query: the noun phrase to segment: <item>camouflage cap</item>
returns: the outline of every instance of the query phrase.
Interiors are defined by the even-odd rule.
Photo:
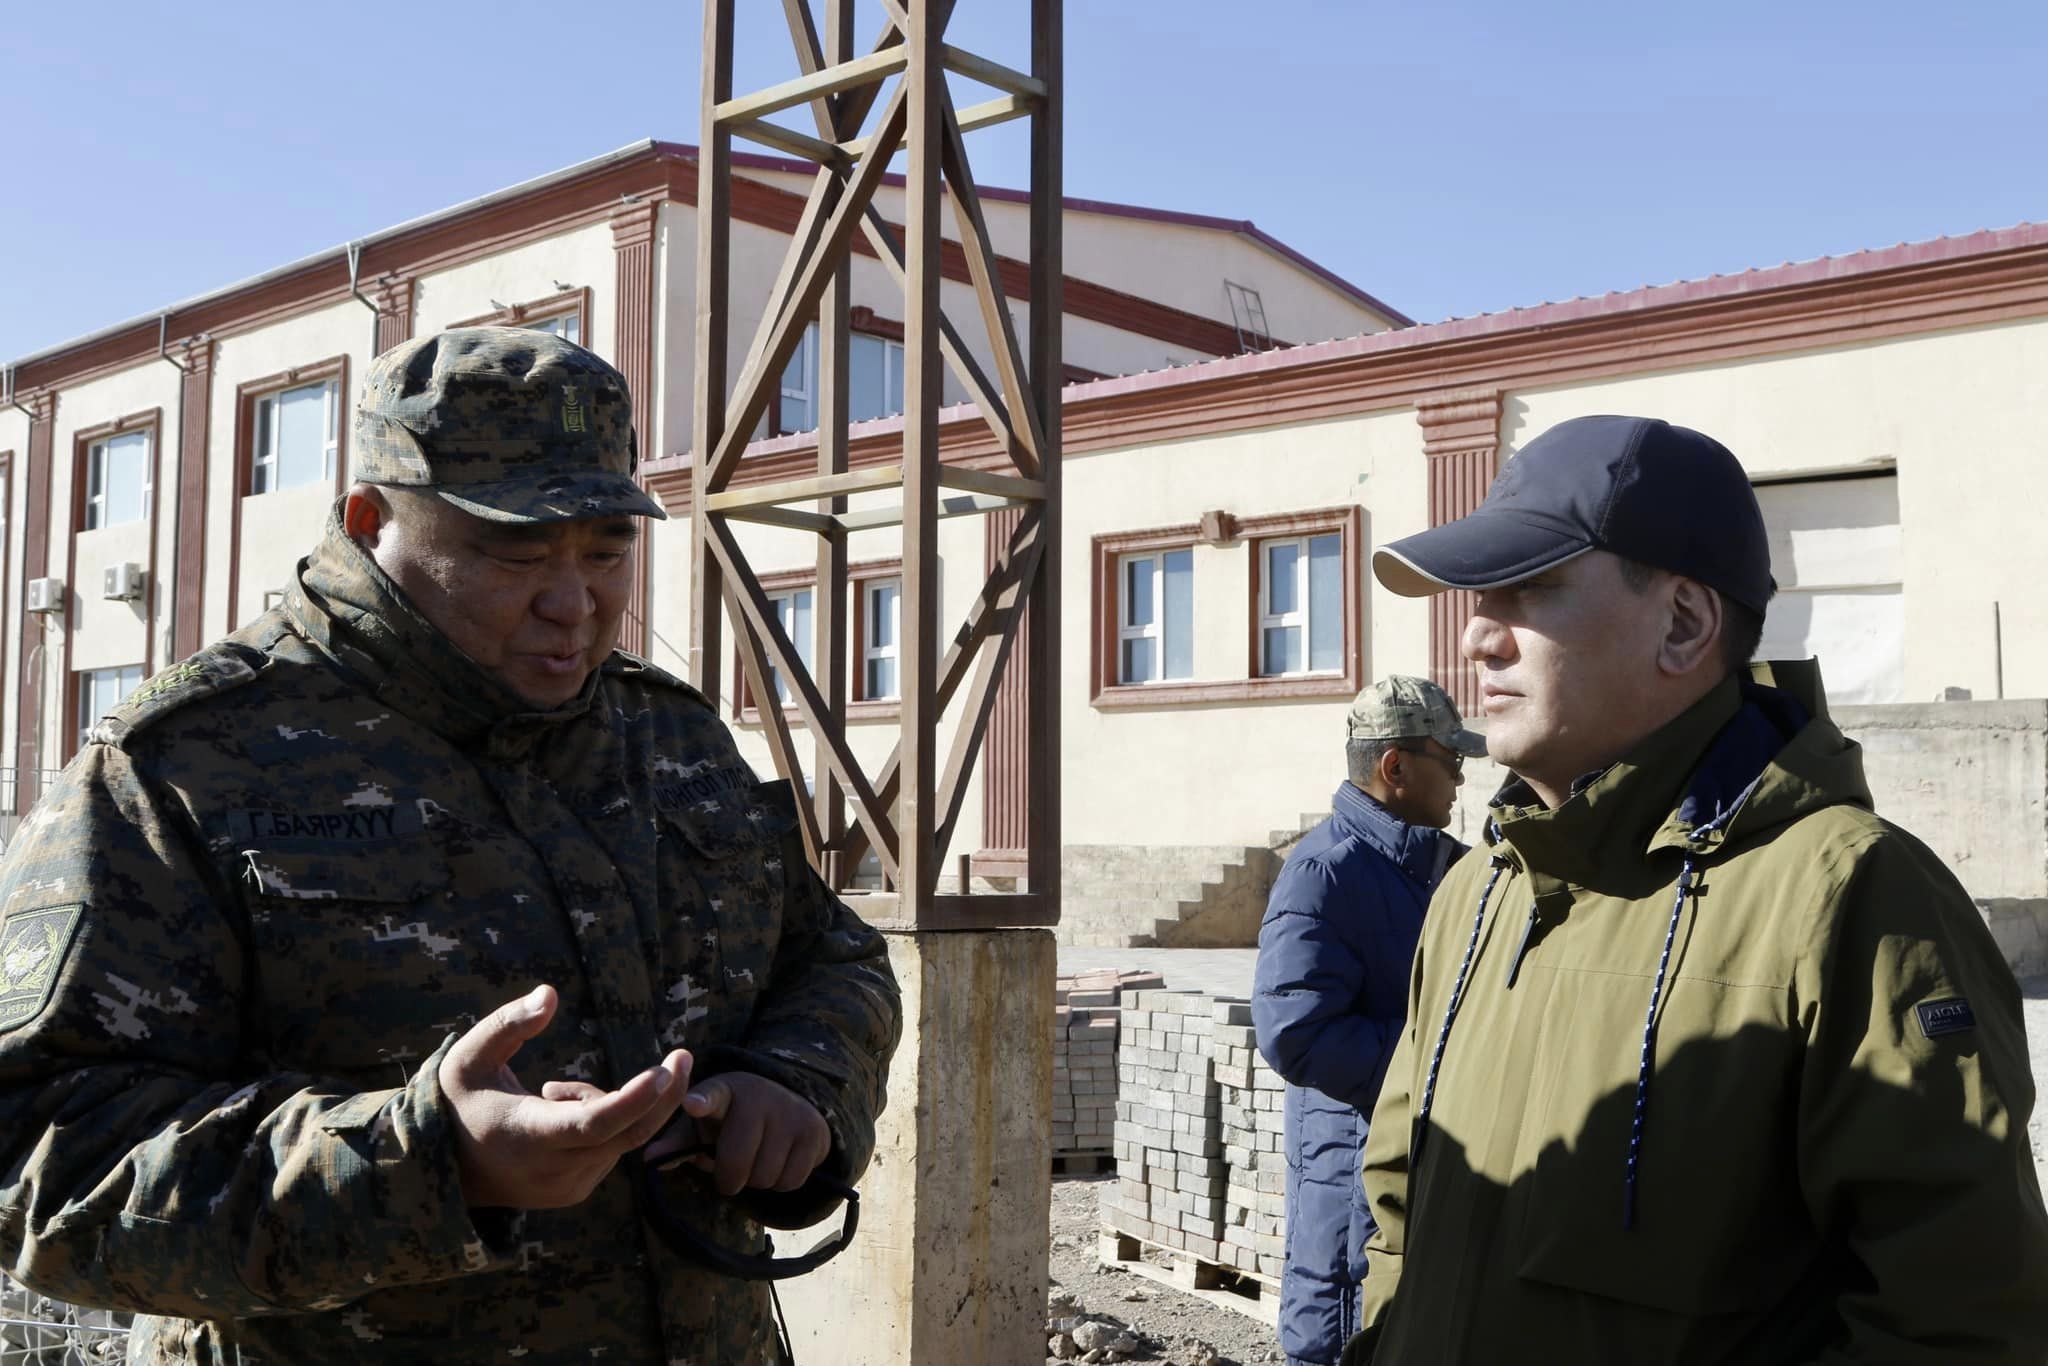
[[[380,356],[370,369],[355,418],[355,477],[368,483],[429,489],[464,511],[497,522],[530,523],[626,514],[666,519],[665,510],[633,477],[638,458],[627,385],[619,371],[583,347],[547,333],[507,326],[454,329],[405,342]]]
[[[1460,756],[1482,757],[1487,753],[1484,735],[1465,729],[1462,717],[1449,695],[1441,687],[1420,678],[1395,675],[1381,680],[1358,693],[1348,713],[1348,738],[1359,740],[1378,740],[1431,737]]]

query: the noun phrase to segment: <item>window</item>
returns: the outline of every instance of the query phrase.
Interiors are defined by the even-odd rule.
[[[904,346],[898,341],[880,336],[857,332],[850,334],[848,364],[849,386],[849,421],[860,422],[896,415],[904,411]],[[815,324],[807,327],[782,376],[775,434],[789,434],[813,430],[819,425],[819,334]]]
[[[1098,709],[1150,709],[1273,700],[1323,701],[1354,695],[1365,683],[1364,508],[1347,506],[1243,517],[1224,509],[1203,510],[1190,523],[1094,534],[1090,541],[1089,702]],[[1202,636],[1196,634],[1194,579],[1198,571],[1202,582]]]
[[[78,678],[78,743],[82,747],[94,724],[135,691],[143,679],[142,665],[127,666],[79,672]]]
[[[1180,549],[1123,556],[1119,568],[1118,683],[1142,684],[1193,677],[1192,549]]]
[[[136,431],[93,441],[88,449],[87,480],[83,529],[90,530],[146,519],[152,491],[150,461],[152,432]]]
[[[813,590],[809,587],[770,595],[769,600],[774,610],[777,622],[792,640],[799,660],[808,672],[812,666],[813,628]],[[792,690],[772,663],[769,668],[770,684],[780,705],[788,706],[793,703]]]
[[[1869,704],[1901,701],[1905,696],[1902,538],[1896,473],[1886,472],[1766,482],[1755,489],[1765,523],[1778,592],[1768,605],[1759,659],[1819,658],[1831,704]]]
[[[581,314],[573,312],[523,324],[529,330],[544,332],[557,336],[573,344],[581,345]]]
[[[250,494],[260,494],[333,480],[338,459],[340,391],[338,378],[264,395],[255,399]]]
[[[900,627],[901,579],[891,578],[865,581],[858,586],[863,602],[861,653],[861,679],[860,700],[895,699],[899,697],[898,668],[898,639]]]
[[[1345,639],[1342,536],[1335,533],[1257,543],[1260,562],[1260,676],[1270,677],[1343,671]]]

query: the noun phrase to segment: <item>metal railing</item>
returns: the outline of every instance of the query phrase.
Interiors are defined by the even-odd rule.
[[[129,1316],[105,1310],[82,1309],[38,1294],[0,1274],[0,1366],[102,1366],[125,1359]]]

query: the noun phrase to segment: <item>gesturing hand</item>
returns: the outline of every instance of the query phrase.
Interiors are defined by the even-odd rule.
[[[679,1049],[611,1093],[583,1083],[548,1082],[539,1096],[525,1089],[508,1065],[523,1044],[546,1030],[559,1003],[554,988],[545,985],[494,1010],[457,1040],[440,1062],[438,1078],[451,1107],[457,1139],[457,1159],[464,1199],[471,1207],[560,1208],[579,1204],[589,1196],[622,1155],[646,1143],[671,1119],[686,1090],[691,1055]]]
[[[831,1134],[823,1116],[810,1103],[778,1083],[756,1074],[735,1072],[716,1075],[690,1091],[683,1101],[683,1110],[694,1119],[702,1142],[711,1150],[693,1153],[688,1160],[713,1174],[715,1188],[728,1198],[744,1188],[764,1188],[787,1192],[800,1188],[831,1150]],[[649,1145],[645,1160],[656,1163],[679,1154],[684,1137],[666,1135]]]

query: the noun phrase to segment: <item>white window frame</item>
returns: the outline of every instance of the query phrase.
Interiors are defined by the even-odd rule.
[[[1139,686],[1185,682],[1186,678],[1170,677],[1165,673],[1170,652],[1167,627],[1165,559],[1168,555],[1188,551],[1186,545],[1127,552],[1118,557],[1116,575],[1117,649],[1115,663],[1117,686]],[[1131,623],[1130,567],[1136,562],[1149,560],[1151,564],[1152,621],[1147,624]],[[1125,642],[1142,639],[1154,642],[1152,677],[1132,678],[1125,670]]]
[[[899,415],[904,411],[901,397],[906,387],[905,364],[905,348],[902,342],[877,334],[855,332],[849,336],[849,350],[863,341],[875,343],[883,347],[882,372],[886,408],[888,393],[898,394],[893,412],[886,411],[867,418],[854,417],[856,421],[878,420],[890,416]],[[849,356],[849,377],[851,373]]]
[[[1260,677],[1309,677],[1342,675],[1345,625],[1341,617],[1336,625],[1340,633],[1339,666],[1333,669],[1314,669],[1307,667],[1313,658],[1314,628],[1310,584],[1311,542],[1322,539],[1337,539],[1340,558],[1343,552],[1342,531],[1332,530],[1291,537],[1266,538],[1256,542],[1260,575],[1258,657]],[[1295,610],[1278,614],[1271,610],[1274,576],[1271,571],[1271,554],[1274,549],[1292,545],[1296,550],[1293,579]],[[1266,634],[1269,629],[1299,628],[1302,668],[1277,671],[1267,669]],[[1339,613],[1343,610],[1340,596]]]
[[[568,309],[519,324],[528,330],[545,331],[557,336],[575,345],[583,345],[581,336],[582,314],[580,309]]]
[[[816,596],[813,586],[803,585],[765,594],[781,624],[795,646],[800,661],[808,670],[812,664],[813,637],[815,633],[815,612]],[[793,692],[779,670],[771,663],[769,673],[776,695],[776,704],[785,707],[793,705]],[[810,629],[800,634],[793,629],[791,623],[795,613],[795,600],[801,597],[811,600],[806,610],[811,613]],[[784,604],[791,604],[785,615]]]
[[[862,683],[861,698],[866,701],[897,701],[901,695],[901,672],[899,654],[901,628],[902,580],[900,576],[870,578],[860,582],[859,588],[863,595]],[[877,647],[875,624],[879,616],[876,599],[881,590],[892,587],[896,590],[890,615],[890,644]],[[876,693],[868,686],[870,664],[885,659],[896,663],[896,688],[888,693]]]
[[[95,723],[136,690],[144,679],[141,664],[82,671],[77,673],[77,729],[78,747],[83,748]],[[93,701],[97,683],[107,675],[114,675],[115,699],[112,705],[104,708],[95,705]]]
[[[816,392],[818,331],[814,323],[805,328],[797,350],[785,368],[779,384],[775,420],[775,432],[779,435],[813,430],[818,426]],[[802,426],[793,426],[783,419],[782,403],[791,399],[803,403],[804,422]],[[800,382],[800,387],[791,387],[788,379],[793,368]]]
[[[87,469],[87,487],[84,505],[84,524],[81,530],[94,530],[126,523],[110,523],[106,520],[108,496],[107,481],[108,448],[111,443],[139,434],[143,441],[140,506],[142,511],[136,520],[147,520],[153,503],[153,464],[155,432],[146,428],[139,432],[116,432],[92,441],[88,448]]]
[[[806,326],[798,348],[785,368],[779,388],[775,419],[775,434],[784,435],[813,430],[819,425],[818,373],[820,354],[819,330],[815,323]],[[873,332],[849,332],[849,350],[864,342],[882,346],[882,379],[887,407],[887,395],[896,395],[894,410],[866,416],[852,415],[852,421],[870,421],[902,414],[906,377],[906,352],[902,341]],[[781,404],[785,400],[803,403],[803,426],[793,426],[783,420]],[[792,386],[788,381],[793,370],[801,383]]]
[[[330,484],[334,480],[339,455],[340,383],[338,376],[323,380],[288,386],[257,396],[251,414],[254,430],[251,436],[251,467],[248,494],[254,496],[283,491],[277,481],[279,453],[277,446],[281,429],[277,417],[279,403],[285,396],[318,387],[322,389],[324,410],[322,479]],[[267,432],[271,448],[266,451],[262,446]],[[306,487],[305,482],[291,487]],[[266,408],[270,417],[265,421]]]

